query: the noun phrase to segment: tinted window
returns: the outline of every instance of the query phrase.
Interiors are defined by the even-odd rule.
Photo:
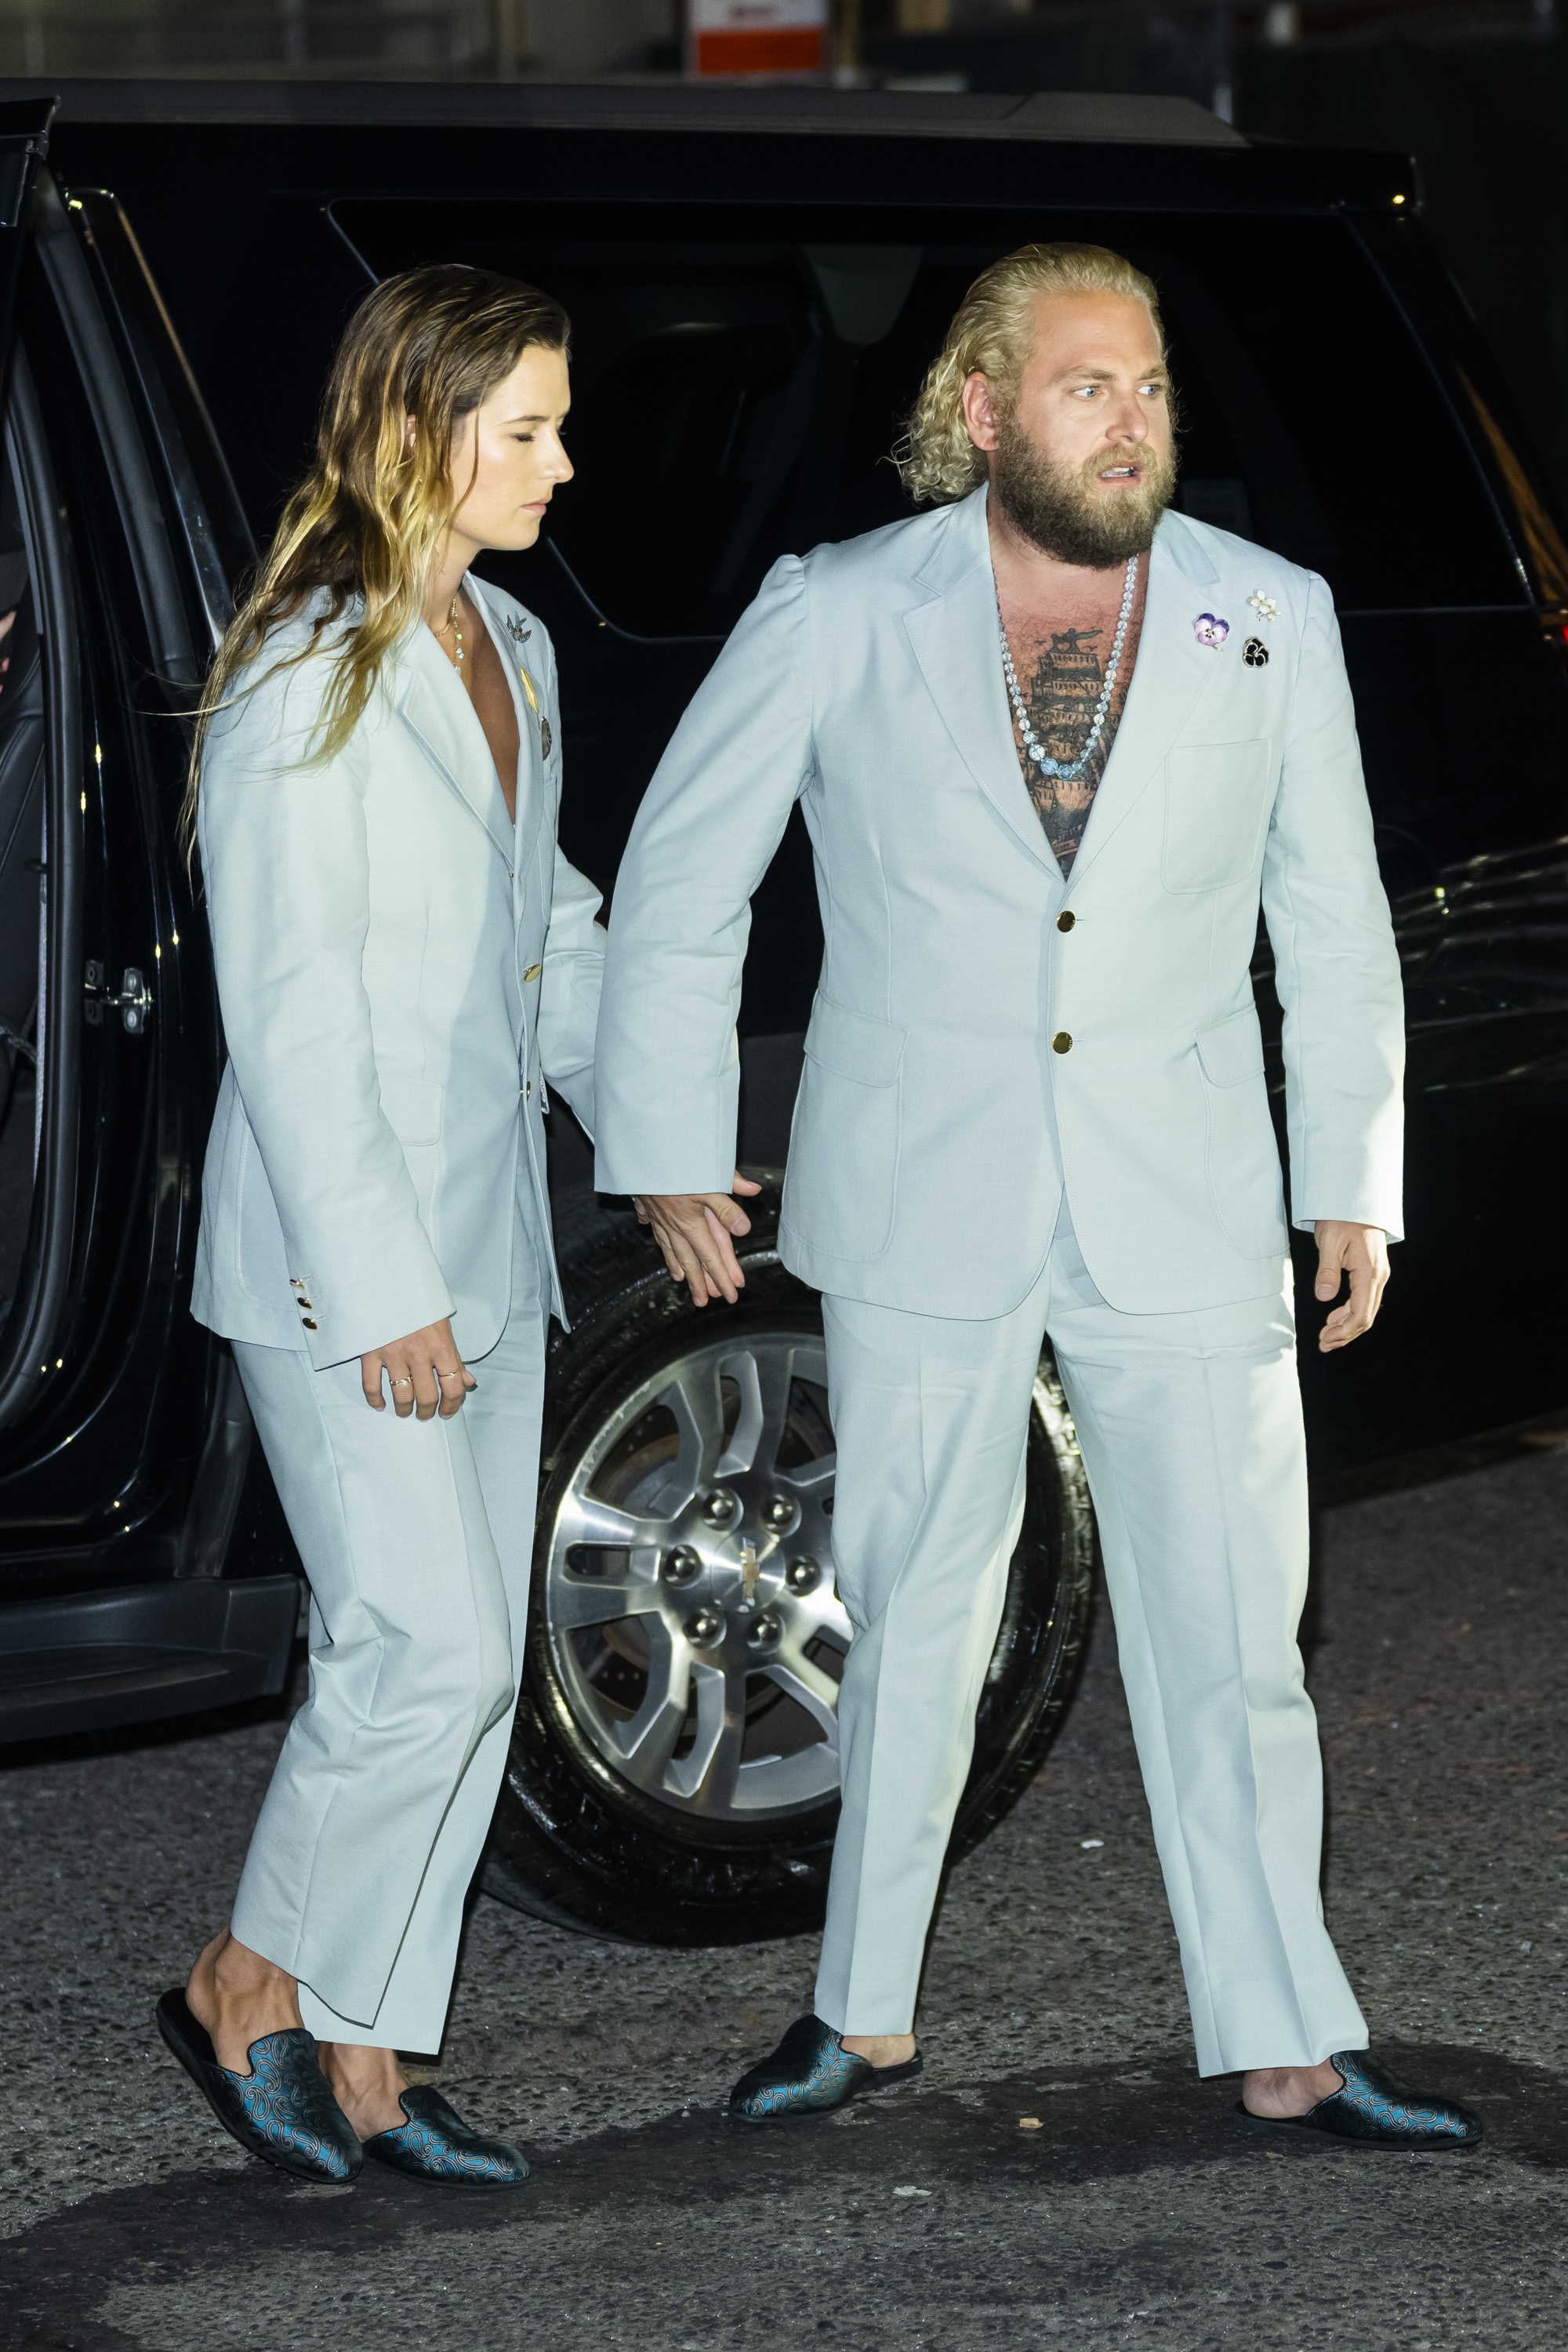
[[[952,216],[816,215],[809,209],[521,208],[463,203],[341,206],[342,224],[380,272],[437,257],[483,261],[535,279],[565,303],[574,325],[574,483],[562,498],[551,531],[584,590],[613,624],[639,635],[723,634],[776,554],[871,528],[909,510],[885,455],[963,292],[985,263],[1026,239],[1069,236],[1124,250],[1160,285],[1181,404],[1184,508],[1325,573],[1343,608],[1519,603],[1521,591],[1480,477],[1422,354],[1346,227],[1331,220],[984,215],[986,235],[953,244]]]

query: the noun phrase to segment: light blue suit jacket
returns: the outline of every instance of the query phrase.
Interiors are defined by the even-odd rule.
[[[454,670],[422,624],[391,655],[371,704],[344,749],[326,763],[307,757],[327,675],[327,653],[268,678],[272,659],[306,641],[308,614],[278,634],[209,733],[199,805],[201,855],[228,1055],[207,1154],[193,1313],[228,1338],[306,1351],[317,1369],[363,1353],[449,1315],[464,1359],[479,1359],[499,1339],[508,1310],[518,1185],[532,1195],[534,1230],[550,1234],[542,1118],[545,1076],[593,1129],[592,1055],[604,946],[596,891],[559,854],[560,728],[553,654],[543,625],[500,591],[470,577],[465,584],[489,628],[517,701],[521,742],[515,826],[510,819],[482,728]],[[536,711],[521,683],[525,666],[535,688]]]
[[[1110,1304],[1131,1313],[1193,1309],[1276,1291],[1288,1240],[1249,969],[1262,897],[1283,1006],[1293,1215],[1401,1228],[1403,998],[1331,601],[1323,581],[1226,533],[1168,512],[1155,534],[1142,631],[1126,707],[1069,879],[1065,882],[1026,792],[1011,737],[984,493],[773,569],[683,719],[644,801],[616,885],[597,1051],[597,1184],[613,1192],[730,1189],[739,1079],[733,1031],[752,894],[798,799],[812,841],[826,943],[790,1151],[780,1251],[802,1279],[834,1294],[948,1318],[995,1318],[1020,1303],[1044,1264],[1065,1183],[1087,1266]],[[1230,623],[1217,651],[1194,633],[1205,612]],[[1279,604],[1277,618],[1247,606],[1258,589]],[[1243,659],[1249,635],[1267,648],[1265,666]]]

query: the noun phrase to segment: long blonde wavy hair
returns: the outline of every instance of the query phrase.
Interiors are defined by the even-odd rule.
[[[971,286],[952,320],[942,351],[931,365],[891,457],[906,489],[918,501],[950,502],[964,498],[988,478],[987,457],[970,439],[961,406],[963,383],[975,372],[987,376],[1005,411],[1016,399],[1035,339],[1037,297],[1103,292],[1130,296],[1147,304],[1163,354],[1164,339],[1155,287],[1150,278],[1110,248],[1068,242],[1027,244],[990,266]]]
[[[569,350],[570,323],[563,308],[534,287],[499,273],[458,265],[432,265],[408,270],[378,284],[354,312],[336,353],[322,401],[314,463],[286,504],[275,536],[219,646],[199,705],[180,831],[188,855],[194,840],[203,750],[213,716],[230,700],[236,678],[261,656],[270,634],[299,614],[318,589],[329,589],[331,602],[314,620],[307,645],[262,675],[305,661],[355,597],[363,609],[339,642],[309,756],[324,761],[343,746],[368,704],[385,656],[422,613],[431,570],[463,492],[450,478],[454,431],[508,376],[528,347]]]

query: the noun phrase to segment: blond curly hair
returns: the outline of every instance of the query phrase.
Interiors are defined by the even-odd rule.
[[[1036,297],[1106,292],[1132,297],[1147,305],[1164,355],[1164,339],[1155,287],[1151,279],[1117,253],[1098,246],[1057,242],[1029,244],[992,264],[970,287],[950,327],[942,350],[929,371],[891,457],[906,489],[918,501],[952,502],[966,496],[987,478],[987,457],[970,439],[962,407],[963,384],[973,373],[986,375],[1005,410],[1016,398],[1034,341]]]

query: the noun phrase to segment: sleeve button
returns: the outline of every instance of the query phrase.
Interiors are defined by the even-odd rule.
[[[308,1317],[303,1319],[303,1328],[308,1330],[314,1331],[319,1328],[315,1320]]]

